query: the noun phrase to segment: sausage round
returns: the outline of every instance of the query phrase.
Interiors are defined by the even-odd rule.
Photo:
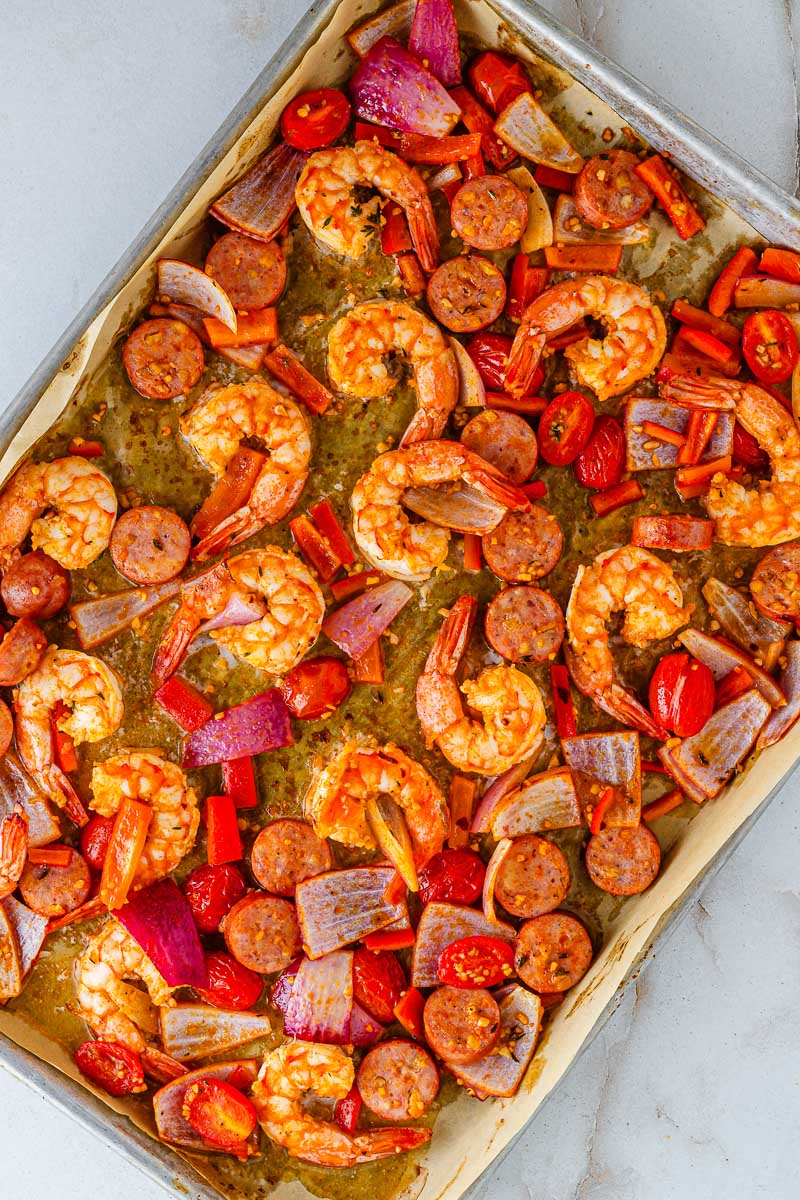
[[[645,824],[634,827],[607,828],[590,838],[586,848],[585,861],[588,874],[597,887],[615,896],[627,896],[641,893],[653,882],[659,871],[661,854],[658,840]]]
[[[437,1096],[439,1088],[439,1072],[429,1053],[420,1045],[404,1039],[394,1039],[382,1043],[369,1050],[358,1069],[356,1083],[363,1101],[373,1114],[387,1121],[396,1122],[418,1119],[426,1112]]]
[[[773,618],[800,621],[800,541],[778,546],[772,549],[759,561],[754,570],[750,587],[755,604],[764,614]]]
[[[593,953],[590,937],[581,922],[568,914],[553,912],[527,920],[519,929],[515,942],[515,966],[520,979],[533,990],[544,992],[562,992],[572,987],[583,977],[591,963]]]
[[[530,918],[551,912],[564,901],[570,886],[570,874],[566,859],[560,849],[552,842],[534,834],[518,837],[503,860],[495,882],[495,895],[505,909],[514,916]]]
[[[485,637],[490,646],[504,658],[512,662],[540,663],[553,660],[561,645],[565,634],[564,616],[556,600],[548,593],[536,587],[525,585],[505,587],[496,594],[487,606],[484,621]]]
[[[528,511],[507,513],[493,531],[482,538],[482,548],[485,561],[494,574],[505,581],[515,583],[528,582],[546,575],[557,563],[562,552],[563,536],[556,518],[545,509],[533,504]]]
[[[327,842],[320,839],[305,821],[298,819],[279,819],[264,827],[259,833],[252,846],[250,864],[252,872],[258,883],[267,891],[281,896],[292,897],[298,883],[332,868],[332,856]]]
[[[222,287],[237,310],[263,309],[278,300],[285,286],[287,271],[283,252],[278,243],[258,241],[237,232],[228,232],[218,239],[211,248],[205,261],[205,272]]]
[[[13,718],[10,710],[8,706],[4,701],[0,700],[0,758],[3,757],[9,748],[13,738],[14,730]]]
[[[434,317],[447,328],[456,333],[476,332],[492,324],[502,313],[506,300],[506,284],[500,269],[489,260],[475,255],[460,255],[442,263],[431,276],[427,288],[427,300]]]
[[[577,210],[586,222],[597,229],[620,229],[629,226],[646,214],[653,202],[653,194],[635,170],[639,160],[630,151],[612,150],[594,156],[587,161],[575,181],[573,196]]]
[[[462,431],[461,442],[503,473],[512,483],[521,484],[529,478],[536,466],[538,451],[536,435],[528,423],[518,414],[497,410],[485,409],[470,420]]]
[[[11,628],[0,643],[0,686],[16,686],[35,669],[42,657],[47,646],[47,638],[37,624],[28,617],[22,617]]]
[[[123,362],[131,384],[142,395],[148,398],[163,400],[172,399],[189,391],[199,380],[205,366],[203,347],[197,335],[181,321],[167,318],[153,318],[142,323],[128,336],[123,351]]]
[[[80,853],[73,850],[67,866],[54,866],[26,863],[18,885],[24,903],[38,914],[50,918],[60,916],[73,911],[85,902],[89,895],[91,884],[91,873],[86,861]]]
[[[520,238],[528,223],[528,204],[524,193],[511,180],[499,175],[486,175],[473,178],[462,185],[454,196],[451,206],[451,223],[456,234],[467,244],[481,250],[497,250],[513,246]]]
[[[235,904],[224,919],[222,929],[228,950],[243,965],[261,974],[272,974],[284,969],[301,950],[301,937],[294,907],[288,900],[260,893],[248,894]]]
[[[109,544],[109,552],[117,571],[127,579],[138,585],[149,585],[167,582],[180,574],[188,560],[191,544],[191,537],[187,524],[172,510],[158,505],[145,505],[125,511],[114,525]]]
[[[498,1042],[501,1030],[501,1019],[498,1004],[489,991],[483,988],[467,989],[457,988],[446,985],[436,989],[426,1000],[423,1016],[426,1038],[433,1051],[447,1062],[457,1065],[468,1065],[477,1061],[491,1052]]]
[[[27,617],[43,620],[50,618],[63,609],[69,601],[71,590],[71,579],[68,571],[43,551],[33,551],[23,555],[12,564],[5,573],[0,584],[0,595],[8,612],[15,617]]]

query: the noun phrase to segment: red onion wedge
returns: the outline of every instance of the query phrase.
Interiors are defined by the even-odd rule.
[[[754,686],[773,708],[781,708],[787,701],[775,680],[747,654],[739,648],[693,627],[681,632],[678,637],[690,654],[710,668],[717,683],[737,667],[743,667],[752,678]]]
[[[218,348],[217,353],[242,368],[251,372],[255,372],[261,369],[265,357],[270,348],[270,343],[262,343],[247,346],[237,347]]]
[[[296,906],[306,954],[315,959],[358,940],[397,921],[408,920],[405,899],[395,903],[385,900],[384,893],[396,874],[393,866],[376,865],[330,871],[301,882],[296,888]]]
[[[155,1122],[159,1137],[164,1141],[191,1150],[207,1151],[220,1150],[204,1140],[194,1129],[183,1115],[183,1105],[186,1092],[191,1085],[203,1079],[215,1079],[224,1081],[244,1092],[249,1091],[257,1076],[259,1065],[256,1059],[243,1059],[238,1061],[215,1063],[184,1074],[163,1086],[153,1096]],[[258,1154],[258,1130],[248,1143],[249,1153]]]
[[[518,1091],[534,1053],[541,1026],[543,1006],[539,996],[523,987],[515,985],[499,1002],[502,1031],[498,1045],[493,1053],[468,1066],[448,1065],[460,1083],[469,1089],[480,1100],[490,1096],[511,1097]]]
[[[12,812],[17,804],[21,806],[28,820],[28,838],[29,846],[37,848],[58,840],[61,836],[61,827],[48,801],[42,798],[40,790],[34,783],[15,753],[8,751],[0,760],[0,821]]]
[[[770,618],[759,612],[751,600],[735,588],[711,576],[703,586],[702,593],[725,635],[754,658],[767,671],[773,670],[782,654],[786,638],[793,628],[791,623]]]
[[[800,284],[764,276],[743,276],[736,284],[734,294],[734,308],[782,308],[789,304],[800,304]]]
[[[179,1061],[193,1061],[224,1052],[269,1034],[271,1030],[269,1018],[265,1014],[220,1009],[204,1004],[186,1003],[160,1009],[159,1016],[161,1038],[164,1049],[171,1057]]]
[[[14,931],[18,948],[21,973],[23,980],[38,957],[47,932],[47,918],[35,912],[12,896],[8,896],[2,903],[6,918]]]
[[[189,769],[216,764],[273,750],[294,744],[288,710],[279,689],[269,689],[212,717],[206,724],[188,737],[184,745],[182,766]]]
[[[114,915],[151,959],[169,986],[207,987],[208,982],[206,964],[197,929],[187,900],[174,881],[168,878],[138,890]]]
[[[235,334],[237,329],[237,315],[232,303],[223,289],[201,269],[179,260],[163,259],[158,262],[158,278],[157,287],[159,299],[192,307],[205,315],[219,320]]]
[[[495,838],[512,838],[557,829],[578,827],[583,824],[581,806],[569,768],[556,768],[527,779],[522,785],[509,792],[494,809],[491,821],[491,831]]]
[[[448,134],[460,118],[460,109],[437,78],[392,37],[384,37],[371,48],[351,78],[349,88],[355,114],[360,118],[396,130],[439,136]]]
[[[322,630],[337,646],[354,659],[362,657],[388,628],[392,621],[413,596],[412,590],[405,584],[397,580],[391,580],[371,588],[344,604],[324,620]]]
[[[286,1036],[312,1042],[344,1044],[349,1041],[350,1023],[353,1000],[353,953],[348,950],[338,950],[315,959],[304,958],[299,967],[284,1016],[284,1032]]]
[[[254,595],[235,592],[227,602],[223,609],[218,614],[199,625],[195,633],[194,638],[215,629],[236,625],[246,625],[258,620],[266,615],[267,605],[262,599]]]
[[[272,240],[295,209],[295,187],[308,155],[280,141],[210,207],[210,215],[229,227],[259,240],[268,241]]]
[[[453,183],[461,183],[463,176],[460,168],[456,162],[446,164],[439,169],[428,181],[428,185],[429,191],[439,190],[443,190],[449,185]]]
[[[434,524],[464,533],[471,533],[482,536],[491,533],[497,526],[508,511],[506,507],[467,483],[459,482],[452,485],[433,485],[407,488],[401,501],[406,508]]]
[[[348,1042],[359,1047],[365,1047],[373,1045],[380,1037],[384,1031],[384,1027],[369,1014],[357,1001],[353,1001],[350,1018]]]
[[[646,243],[650,238],[651,228],[643,221],[636,221],[631,225],[621,229],[597,229],[584,222],[579,213],[571,195],[562,192],[557,198],[553,214],[554,243],[559,244],[613,244],[632,245]]]
[[[404,42],[409,36],[416,6],[416,0],[400,0],[400,2],[382,10],[373,17],[352,29],[345,37],[358,58],[364,58],[370,49],[384,37],[390,36]]]
[[[537,163],[577,175],[585,162],[528,90],[519,94],[504,110],[494,124],[494,132],[504,142],[524,157]]]
[[[21,992],[23,984],[23,974],[20,950],[14,925],[8,916],[4,907],[0,905],[0,1002],[17,997]]]
[[[210,346],[210,341],[205,327],[203,314],[193,307],[178,304],[153,302],[148,309],[148,315],[152,317],[167,318],[180,320],[195,332],[205,346]]]
[[[800,640],[787,643],[786,650],[787,663],[779,678],[779,684],[786,699],[786,704],[781,708],[774,710],[768,718],[758,737],[757,748],[764,749],[776,743],[784,737],[800,717]]]
[[[482,908],[485,919],[492,925],[503,925],[497,914],[495,903],[495,890],[496,880],[504,861],[514,844],[510,838],[505,837],[499,840],[488,862],[484,879],[482,898]]]
[[[134,621],[148,615],[161,605],[177,596],[181,589],[181,580],[176,578],[161,584],[133,588],[83,601],[69,607],[70,616],[75,625],[78,640],[82,649],[90,650],[108,640],[132,625]]]
[[[562,748],[566,763],[571,772],[577,795],[588,821],[601,793],[610,786],[614,789],[615,797],[605,814],[604,822],[607,827],[635,827],[640,823],[642,787],[639,735],[636,731],[588,734],[562,739]]]
[[[473,360],[461,342],[449,334],[448,341],[455,356],[459,379],[459,404],[464,407],[486,407],[486,390],[479,372]]]
[[[417,0],[408,43],[409,50],[419,61],[424,63],[437,79],[446,87],[453,87],[461,82],[461,65],[457,24],[451,0]]]
[[[644,422],[650,422],[685,436],[690,417],[689,410],[663,400],[652,398],[633,397],[626,403],[624,423],[626,442],[626,469],[630,471],[665,469],[677,466],[678,447],[668,442],[659,440],[646,432],[643,427]],[[700,461],[708,461],[732,454],[734,419],[731,413],[720,412],[712,435]]]
[[[461,905],[444,902],[431,902],[425,906],[418,926],[412,961],[411,982],[412,986],[423,988],[438,986],[440,982],[437,965],[441,952],[452,943],[465,937],[483,935],[498,937],[509,942],[513,940],[515,932],[511,926],[502,922],[494,923],[488,922],[481,911]]]
[[[676,748],[661,747],[659,757],[680,788],[697,803],[716,796],[752,748],[771,711],[770,705],[756,689],[752,688],[714,712],[700,732],[683,740]]]
[[[277,1009],[285,1015],[288,1007],[296,977],[305,956],[299,955],[281,972],[272,990],[270,997],[270,1003]]]
[[[524,759],[493,780],[482,797],[473,816],[470,831],[474,833],[484,833],[489,832],[494,812],[502,800],[526,778],[535,760],[535,755]]]

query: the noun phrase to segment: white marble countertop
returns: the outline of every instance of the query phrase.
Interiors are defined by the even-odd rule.
[[[472,1199],[548,1200],[736,1200],[743,1196],[795,1200],[800,1191],[797,1150],[800,1121],[800,968],[797,783],[782,794],[699,899],[604,1030],[527,1129],[506,1160],[475,1187]],[[303,12],[304,0],[143,0],[128,5],[92,0],[30,0],[4,6],[0,87],[0,264],[9,305],[0,326],[0,375],[4,396],[12,397]],[[798,185],[798,0],[545,0],[546,7],[791,191]],[[96,1200],[113,1192],[116,1200],[159,1200],[165,1193],[29,1089],[1,1074],[0,1159],[4,1194],[28,1200],[57,1188],[59,1200]]]

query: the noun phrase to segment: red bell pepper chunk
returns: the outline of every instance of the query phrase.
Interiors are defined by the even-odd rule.
[[[383,683],[385,679],[385,670],[382,647],[379,637],[361,657],[351,660],[350,669],[350,674],[352,681],[376,685]]]
[[[735,353],[734,349],[710,333],[699,329],[685,328],[682,333],[684,342],[716,362],[727,363],[733,358]]]
[[[27,859],[30,864],[57,867],[64,867],[69,866],[73,853],[72,847],[64,845],[50,845],[39,848],[30,848],[27,855]]]
[[[197,688],[179,675],[173,675],[153,693],[155,701],[187,732],[195,732],[209,720],[213,713],[213,706]]]
[[[366,935],[363,941],[366,948],[374,951],[385,950],[396,951],[414,946],[415,934],[413,928],[404,929],[394,930],[380,930]]]
[[[52,712],[51,725],[56,763],[65,774],[75,773],[78,769],[78,761],[74,742],[71,736],[58,728],[58,721],[68,714],[68,710],[63,701],[58,700]]]
[[[355,1132],[363,1102],[357,1086],[355,1082],[346,1096],[336,1101],[334,1108],[334,1122],[346,1133],[351,1134]]]
[[[613,275],[619,268],[623,247],[619,245],[596,243],[598,244],[566,245],[555,245],[543,247],[547,266],[552,269],[568,271],[577,271],[600,272]]]
[[[387,128],[356,120],[354,127],[354,140],[374,140],[384,147],[399,151],[401,147],[401,135]]]
[[[711,412],[691,411],[686,431],[686,440],[683,446],[678,449],[677,462],[682,465],[694,465],[699,463],[707,447],[718,421],[718,412]]]
[[[750,689],[754,682],[753,678],[744,666],[737,666],[716,683],[714,699],[714,709],[721,707]]]
[[[506,314],[514,321],[520,321],[527,306],[544,291],[549,279],[549,271],[545,268],[531,266],[528,254],[521,253],[516,255],[513,262],[508,291]]]
[[[238,861],[243,857],[242,843],[237,821],[236,809],[232,798],[227,795],[216,795],[207,797],[204,814],[207,832],[207,860],[211,866]]]
[[[464,569],[471,573],[478,573],[482,568],[482,547],[480,534],[466,533],[463,536],[463,553]]]
[[[461,167],[463,178],[465,180],[483,176],[487,173],[482,153],[479,148],[477,153],[463,160]]]
[[[547,493],[547,485],[542,481],[533,481],[526,484],[520,485],[520,489],[526,496],[530,500],[538,500],[544,497]]]
[[[758,264],[758,256],[750,247],[741,247],[733,256],[718,277],[709,295],[708,306],[710,312],[716,317],[722,317],[731,306],[737,282],[744,276],[755,272]]]
[[[367,570],[350,575],[334,581],[330,585],[330,589],[336,601],[341,601],[363,592],[369,587],[376,586],[385,581],[386,577],[381,572],[374,570]]]
[[[265,454],[246,446],[239,446],[228,463],[224,472],[192,520],[191,531],[196,538],[202,539],[214,530],[220,523],[247,503],[258,476],[267,460]]]
[[[594,835],[598,834],[601,830],[604,818],[616,795],[615,788],[609,786],[605,788],[592,812],[590,824],[590,833]]]
[[[641,767],[643,773],[652,773],[666,776],[670,774],[660,762],[652,760],[641,760]]]
[[[649,823],[661,816],[666,814],[678,807],[684,802],[685,797],[682,791],[676,788],[643,807],[641,811],[641,818],[643,822]]]
[[[442,164],[463,161],[480,153],[481,145],[481,132],[471,132],[464,135],[455,135],[439,137],[412,133],[404,133],[400,135],[402,157],[411,163],[432,164]]]
[[[470,82],[482,102],[495,114],[499,114],[522,92],[531,91],[531,84],[521,62],[509,54],[497,51],[486,51],[477,55],[472,61],[468,69]]]
[[[302,514],[288,523],[291,533],[302,554],[319,575],[323,582],[328,582],[343,564],[330,544],[308,517]]]
[[[329,501],[325,499],[310,507],[310,514],[316,527],[328,541],[334,553],[339,559],[342,565],[349,565],[356,561],[355,556],[339,521]]]
[[[71,441],[68,450],[68,454],[88,458],[93,458],[102,456],[104,452],[104,446],[100,441],[94,440],[86,440],[81,437],[74,437]]]
[[[705,228],[705,220],[689,197],[685,190],[672,173],[664,159],[657,153],[642,162],[635,168],[636,172],[656,196],[682,240],[686,240],[698,232]]]
[[[682,325],[673,339],[669,352],[664,355],[659,371],[669,369],[675,362],[677,371],[685,374],[689,373],[712,376],[721,374],[734,379],[739,373],[741,368],[741,360],[738,349],[723,361],[711,357],[689,341],[692,331]]]
[[[548,402],[545,398],[537,395],[528,395],[520,397],[515,397],[503,392],[486,392],[486,407],[490,409],[514,412],[522,414],[535,415],[541,415],[547,406]],[[537,372],[532,382],[532,389],[538,387],[541,381],[539,374],[541,368],[537,368]]]
[[[232,799],[235,809],[248,809],[257,807],[259,799],[252,757],[248,756],[241,758],[227,761],[222,764],[222,777],[224,793]]]
[[[540,163],[534,171],[534,180],[542,187],[547,187],[560,192],[572,193],[577,176]]]
[[[307,370],[292,351],[283,344],[279,344],[264,357],[264,365],[273,376],[283,383],[313,414],[320,414],[326,411],[333,399],[333,394]]]
[[[152,810],[148,804],[125,797],[117,812],[103,867],[98,894],[109,911],[119,908],[125,903],[144,848],[148,829],[152,818]]]
[[[586,322],[582,320],[569,328],[547,339],[547,348],[552,351],[561,350],[578,341],[591,336],[591,331]]]
[[[759,266],[759,271],[774,277],[795,283],[800,283],[800,255],[793,251],[772,247],[768,247],[762,254]]]
[[[604,516],[618,508],[642,499],[644,495],[644,491],[637,479],[628,479],[590,496],[589,501],[596,515]]]
[[[496,170],[503,171],[510,167],[517,157],[516,153],[495,134],[493,129],[494,121],[492,116],[465,86],[459,86],[450,90],[450,94],[461,110],[461,121],[471,133],[480,133],[482,152]]]
[[[730,322],[715,316],[703,309],[698,308],[681,299],[675,299],[671,311],[671,315],[682,324],[694,330],[706,332],[727,345],[733,347],[738,346],[740,338],[740,330]]]
[[[391,200],[385,206],[382,213],[383,221],[381,232],[381,249],[384,255],[390,256],[403,252],[412,250],[413,244],[404,210]]]
[[[420,990],[411,986],[403,995],[394,1008],[394,1015],[397,1020],[410,1035],[417,1040],[424,1040],[423,1010],[425,1003],[425,998]]]
[[[550,668],[550,676],[556,724],[558,735],[561,739],[575,736],[577,732],[577,721],[575,709],[571,695],[569,674],[566,666],[559,664],[552,664]]]
[[[449,793],[450,827],[447,842],[454,849],[462,849],[468,845],[471,824],[477,788],[474,780],[460,775],[454,775],[451,781]]]
[[[396,261],[406,295],[410,297],[419,297],[425,293],[427,286],[426,278],[416,254],[411,252],[397,255]]]

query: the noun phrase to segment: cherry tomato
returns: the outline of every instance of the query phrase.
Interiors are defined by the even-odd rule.
[[[358,946],[353,955],[353,997],[378,1021],[389,1024],[394,1018],[394,1009],[408,985],[403,969],[395,955],[389,951],[373,951]]]
[[[478,855],[472,851],[464,849],[446,849],[432,857],[418,873],[420,898],[425,904],[436,901],[471,905],[481,896],[485,872],[485,865]]]
[[[80,844],[82,853],[88,864],[94,871],[101,872],[104,864],[109,843],[114,825],[114,818],[94,814],[83,828],[80,835]]]
[[[777,310],[768,309],[750,315],[745,322],[742,334],[742,349],[746,362],[758,380],[767,383],[779,383],[789,378],[798,359],[798,341],[791,323],[784,313]]]
[[[96,1085],[102,1088],[111,1095],[118,1096],[145,1091],[144,1070],[140,1055],[117,1042],[97,1040],[81,1043],[75,1053],[75,1062],[81,1072]]]
[[[208,987],[196,989],[200,996],[209,1003],[220,1008],[230,1008],[244,1011],[253,1008],[260,997],[263,986],[263,979],[259,974],[240,963],[229,954],[223,951],[214,951],[205,956],[208,978]]]
[[[715,700],[715,682],[711,670],[684,651],[664,656],[658,663],[651,678],[649,689],[649,701],[652,714],[662,727],[680,737],[690,736],[700,731],[713,713]]]
[[[331,656],[320,656],[300,663],[285,676],[280,689],[284,700],[292,715],[301,719],[317,719],[334,711],[350,694],[351,684],[346,666],[343,661]]]
[[[494,333],[477,333],[468,339],[465,346],[479,372],[484,383],[491,391],[504,391],[504,377],[513,340],[510,336]]]
[[[586,445],[574,461],[573,466],[577,479],[583,486],[602,490],[620,482],[622,477],[625,457],[625,438],[622,428],[616,419],[607,415],[601,415],[595,421],[593,429]]]
[[[448,946],[439,955],[437,970],[441,982],[457,988],[488,988],[506,980],[514,973],[514,952],[512,946],[499,938],[483,935],[461,938]]]
[[[182,1109],[184,1115],[194,1130],[209,1143],[230,1152],[245,1152],[244,1144],[255,1129],[257,1118],[256,1109],[249,1099],[229,1083],[213,1078],[203,1078],[190,1085],[185,1094]]]
[[[331,145],[344,131],[350,120],[350,104],[343,92],[332,88],[322,88],[300,94],[290,101],[282,113],[280,123],[282,135],[289,144],[300,150],[315,150]]]
[[[733,455],[734,461],[755,471],[764,471],[769,464],[768,456],[761,448],[755,438],[737,421],[734,425],[733,436]]]
[[[565,391],[551,400],[541,417],[537,433],[540,452],[543,458],[552,465],[563,466],[571,464],[586,446],[592,432],[595,417],[593,406],[587,398],[577,391]]]
[[[221,922],[230,910],[246,893],[246,885],[240,869],[231,864],[216,865],[204,864],[194,869],[184,881],[183,890],[199,932],[208,934],[218,932]]]

